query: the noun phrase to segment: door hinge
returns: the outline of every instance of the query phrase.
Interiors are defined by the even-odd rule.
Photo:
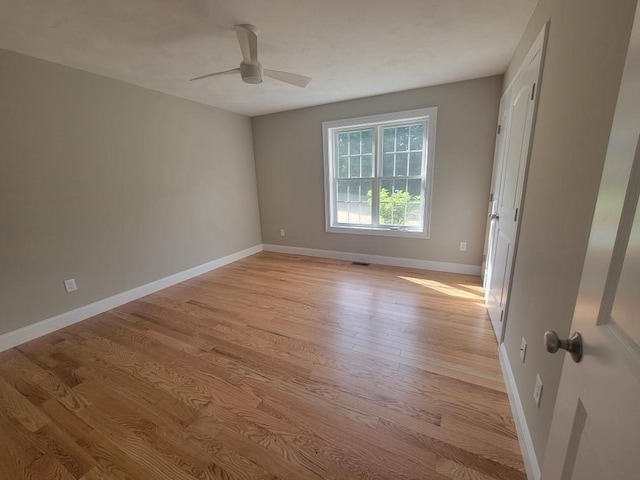
[[[500,124],[498,125],[497,134],[500,135],[501,133],[501,126]]]
[[[533,84],[533,85],[531,97],[531,100],[534,100],[536,91],[536,83]]]
[[[500,322],[503,322],[504,316],[504,310],[501,310]]]
[[[517,221],[518,217],[518,213],[519,209],[517,208],[516,207],[515,213],[514,222]]]

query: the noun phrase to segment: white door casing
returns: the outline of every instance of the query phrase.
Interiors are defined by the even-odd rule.
[[[500,113],[501,128],[504,139],[498,139],[494,167],[494,203],[489,219],[490,223],[489,246],[487,256],[487,273],[485,277],[485,302],[498,342],[502,341],[506,323],[508,298],[517,242],[525,181],[534,127],[547,27],[546,24],[528,53],[512,83],[504,94],[501,105],[507,108]]]
[[[640,183],[640,8],[636,15],[615,114],[574,315],[571,330],[582,333],[584,344],[584,358],[577,364],[566,354],[542,471],[543,480],[623,480],[640,477],[640,211],[637,207]]]

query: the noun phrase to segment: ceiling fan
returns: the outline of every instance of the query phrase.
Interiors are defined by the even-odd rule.
[[[239,67],[231,70],[213,73],[201,76],[191,79],[191,81],[204,79],[216,76],[240,73],[242,79],[245,83],[254,84],[262,83],[265,76],[296,86],[305,88],[312,79],[309,77],[292,73],[262,68],[262,63],[258,62],[256,29],[253,25],[245,24],[235,26],[235,30],[238,38],[243,59]]]

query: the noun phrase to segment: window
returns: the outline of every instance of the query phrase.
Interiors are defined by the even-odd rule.
[[[323,123],[325,163],[326,229],[330,232],[338,232],[428,238],[429,234],[429,216],[435,141],[437,106],[424,109]]]

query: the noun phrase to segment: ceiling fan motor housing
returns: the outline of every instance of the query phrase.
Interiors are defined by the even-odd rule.
[[[263,69],[262,65],[258,62],[257,64],[253,64],[242,62],[240,66],[240,71],[242,79],[246,83],[253,84],[257,84],[262,83],[263,79]]]

